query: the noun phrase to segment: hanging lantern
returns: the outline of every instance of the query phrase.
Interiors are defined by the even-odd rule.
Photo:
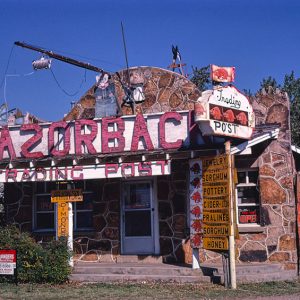
[[[40,59],[36,60],[33,61],[32,64],[34,70],[45,69],[50,69],[51,65],[51,62],[52,60],[48,58],[45,58],[43,55]]]

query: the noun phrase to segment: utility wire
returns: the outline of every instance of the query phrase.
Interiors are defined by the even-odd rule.
[[[8,77],[15,77],[30,76],[34,74],[35,73],[34,71],[29,73],[23,74],[6,74],[4,77],[4,102],[6,106],[6,109],[7,113],[6,117],[8,120],[8,102],[6,96],[7,80]]]
[[[61,85],[57,79],[53,71],[52,70],[51,68],[50,70],[52,75],[55,81],[58,86],[62,91],[64,93],[68,96],[72,97],[78,94],[79,93],[82,86],[85,81],[86,83],[86,71],[85,69],[84,78],[82,80],[78,89],[76,92],[72,93],[67,92]]]
[[[10,52],[6,67],[3,77],[2,81],[1,82],[0,87],[1,89],[6,79],[6,77],[8,69],[12,55],[15,45],[13,43],[13,45]]]

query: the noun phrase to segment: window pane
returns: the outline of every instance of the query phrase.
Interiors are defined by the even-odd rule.
[[[56,182],[48,182],[46,185],[46,192],[50,193],[52,190],[56,190],[57,189],[57,185]]]
[[[138,184],[133,184],[129,185],[129,189],[127,189],[128,192],[125,199],[125,208],[128,209],[141,209],[150,208],[150,184],[148,183],[140,183]]]
[[[250,207],[239,207],[238,212],[239,223],[241,224],[250,223],[259,223],[259,209],[257,206],[253,207],[249,206]]]
[[[256,186],[251,186],[247,187],[239,187],[237,188],[238,192],[238,203],[241,204],[249,203],[258,204],[259,202],[259,194],[256,188]]]
[[[36,229],[54,229],[54,213],[39,213],[37,214],[36,215]]]
[[[137,211],[133,211],[125,212],[125,236],[129,237],[130,236],[151,236],[151,211],[149,210],[145,211],[135,210]]]
[[[51,203],[51,199],[50,195],[39,195],[41,196],[36,196],[36,209],[38,212],[43,211],[53,211],[54,209],[54,205],[55,204]]]
[[[37,182],[36,185],[36,193],[45,193],[45,183],[43,182]]]
[[[83,196],[83,201],[81,202],[76,202],[76,209],[79,210],[92,210],[93,208],[93,202],[94,194],[92,193],[84,193]]]
[[[92,226],[92,212],[77,212],[77,216],[76,214],[77,220],[77,224],[76,224],[77,229],[80,228],[91,228]]]
[[[256,185],[258,178],[258,171],[249,171],[248,174],[249,183],[255,183]]]
[[[75,189],[80,189],[84,190],[84,181],[80,180],[81,181],[75,181],[74,183]]]
[[[237,173],[238,175],[238,183],[246,183],[246,172],[239,172]]]

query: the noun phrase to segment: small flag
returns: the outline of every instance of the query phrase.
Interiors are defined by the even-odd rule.
[[[216,65],[211,65],[211,77],[213,81],[222,82],[234,82],[235,74],[235,67],[220,67]]]

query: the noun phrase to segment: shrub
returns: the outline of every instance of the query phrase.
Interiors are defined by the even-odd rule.
[[[44,247],[40,244],[36,243],[34,239],[27,233],[22,233],[15,227],[10,225],[10,226],[0,228],[0,249],[17,249],[17,262],[18,282],[45,283],[63,283],[67,280],[71,270],[68,263],[70,256],[67,246],[67,243],[65,239],[61,239],[58,241],[52,241]],[[13,280],[12,276],[7,276],[5,280],[9,279]]]

